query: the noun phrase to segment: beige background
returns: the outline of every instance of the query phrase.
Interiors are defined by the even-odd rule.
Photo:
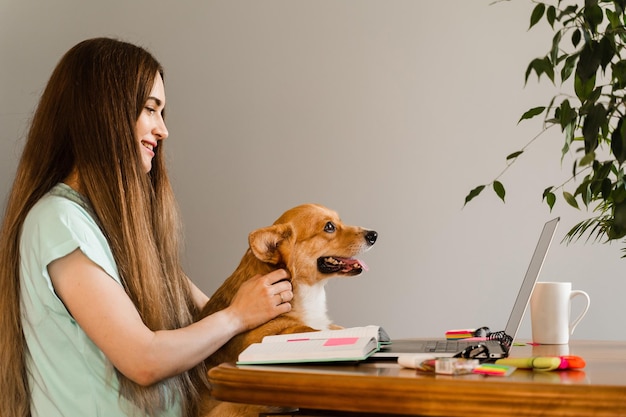
[[[490,192],[463,209],[464,197],[473,186],[491,181],[505,166],[505,156],[527,144],[541,129],[540,120],[516,124],[524,110],[546,103],[555,91],[551,84],[523,83],[528,61],[546,53],[552,36],[545,27],[527,32],[532,2],[519,0],[490,5],[491,0],[409,1],[386,0],[332,1],[158,1],[0,0],[0,204],[3,208],[27,127],[40,93],[60,56],[78,41],[94,36],[113,36],[145,46],[159,58],[166,70],[170,168],[186,225],[185,267],[192,277],[209,295],[235,267],[244,251],[249,230],[268,225],[286,209],[302,202],[319,202],[339,211],[345,221],[374,228],[381,235],[373,250],[362,256],[372,270],[359,278],[332,281],[328,286],[330,315],[343,325],[382,324],[393,337],[436,336],[451,328],[489,326],[495,330],[503,329],[543,223],[558,214],[563,219],[540,280],[573,281],[575,289],[586,289],[592,300],[590,311],[578,327],[574,338],[624,339],[623,320],[626,316],[623,297],[626,287],[619,245],[559,243],[566,231],[585,215],[559,201],[551,214],[540,198],[545,186],[562,184],[572,168],[569,158],[560,166],[561,139],[557,131],[541,137],[502,179],[509,192],[504,205]],[[530,337],[528,312],[520,336]]]

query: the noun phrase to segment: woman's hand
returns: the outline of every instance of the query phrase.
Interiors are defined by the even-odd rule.
[[[229,311],[232,315],[240,320],[240,332],[254,328],[274,318],[291,310],[291,306],[290,302],[293,298],[292,286],[288,280],[290,277],[286,270],[280,269],[271,272],[266,275],[257,275],[242,284],[232,301],[230,306],[224,311]]]

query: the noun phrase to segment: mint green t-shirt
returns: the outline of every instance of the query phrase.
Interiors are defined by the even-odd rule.
[[[95,417],[140,416],[135,407],[118,395],[119,381],[111,363],[73,319],[55,292],[46,267],[53,261],[67,255],[78,248],[112,278],[121,285],[117,267],[106,239],[90,213],[90,208],[80,195],[65,184],[58,184],[35,205],[25,219],[20,242],[20,263],[22,319],[24,333],[28,349],[27,367],[32,398],[31,409],[33,417]],[[167,415],[175,415],[178,408],[175,404]]]

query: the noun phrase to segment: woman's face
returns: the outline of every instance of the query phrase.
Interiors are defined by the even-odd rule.
[[[136,136],[139,141],[143,164],[146,174],[152,169],[152,159],[155,155],[154,151],[161,141],[167,138],[168,132],[163,117],[163,112],[165,105],[165,93],[163,81],[160,74],[157,74],[152,90],[136,123]]]

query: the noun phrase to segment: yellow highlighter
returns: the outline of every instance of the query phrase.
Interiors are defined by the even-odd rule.
[[[559,357],[530,357],[526,358],[509,358],[499,359],[494,363],[504,365],[513,366],[519,369],[531,369],[539,371],[552,371],[560,368],[562,364],[562,359]]]

